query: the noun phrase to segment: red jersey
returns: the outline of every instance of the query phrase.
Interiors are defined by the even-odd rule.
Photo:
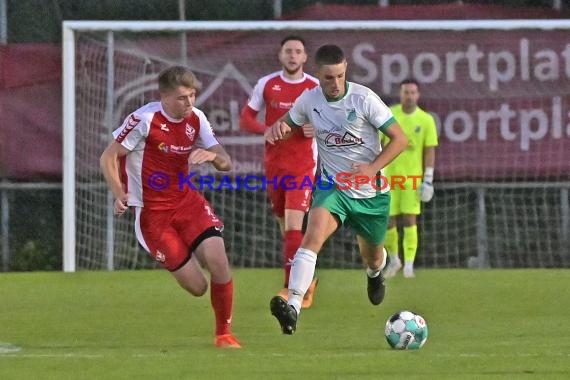
[[[128,205],[143,207],[155,210],[167,210],[176,209],[187,192],[191,190],[187,177],[189,173],[189,154],[195,146],[206,149],[219,144],[207,119],[203,112],[195,107],[189,116],[179,120],[173,119],[166,115],[160,102],[152,102],[140,108],[128,116],[120,127],[113,132],[115,140],[130,151],[126,158],[127,187],[129,196]]]
[[[283,75],[282,70],[262,77],[256,84],[248,104],[251,109],[260,112],[265,105],[265,125],[270,126],[286,113],[304,90],[313,88],[318,85],[318,79],[304,73],[301,79],[293,81]],[[304,137],[301,129],[296,129],[289,139],[280,141],[273,145],[266,143],[265,148],[265,167],[281,171],[285,174],[298,175],[303,175],[308,172],[315,172],[317,154],[314,139]]]

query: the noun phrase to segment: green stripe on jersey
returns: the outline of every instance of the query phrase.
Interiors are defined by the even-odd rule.
[[[396,123],[396,121],[394,117],[390,117],[385,123],[378,128],[380,131],[384,133],[385,130],[390,126],[395,123]]]
[[[291,118],[289,114],[290,113],[287,113],[285,122],[291,127],[296,127],[298,128],[303,126],[301,125],[299,125],[294,122]]]

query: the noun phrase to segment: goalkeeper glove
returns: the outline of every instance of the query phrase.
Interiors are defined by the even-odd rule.
[[[433,179],[434,168],[430,167],[426,167],[424,172],[423,181],[418,190],[420,200],[423,202],[428,202],[432,199],[434,194]]]

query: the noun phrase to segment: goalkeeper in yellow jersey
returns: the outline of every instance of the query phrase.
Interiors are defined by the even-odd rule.
[[[414,277],[414,261],[418,245],[417,217],[421,211],[421,202],[428,202],[432,199],[434,192],[433,183],[435,159],[435,148],[438,144],[438,138],[434,119],[430,114],[419,107],[417,103],[420,95],[418,82],[412,79],[406,79],[400,85],[400,103],[391,107],[392,112],[408,139],[408,147],[386,167],[386,173],[392,184],[390,208],[390,218],[385,240],[385,247],[389,255],[389,263],[385,270],[385,277],[389,278],[394,276],[403,267],[399,254],[398,218],[403,227],[403,237],[402,242],[404,261],[403,277],[410,278]],[[406,177],[403,188],[394,184],[397,178]],[[385,135],[381,135],[384,140],[383,145],[390,139]],[[418,176],[422,176],[422,182],[417,181]]]

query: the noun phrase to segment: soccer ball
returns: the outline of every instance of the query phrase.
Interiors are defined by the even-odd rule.
[[[422,347],[427,340],[428,334],[428,327],[423,317],[415,313],[408,311],[399,311],[390,317],[386,323],[385,334],[388,343],[392,348],[399,349],[418,349]]]

